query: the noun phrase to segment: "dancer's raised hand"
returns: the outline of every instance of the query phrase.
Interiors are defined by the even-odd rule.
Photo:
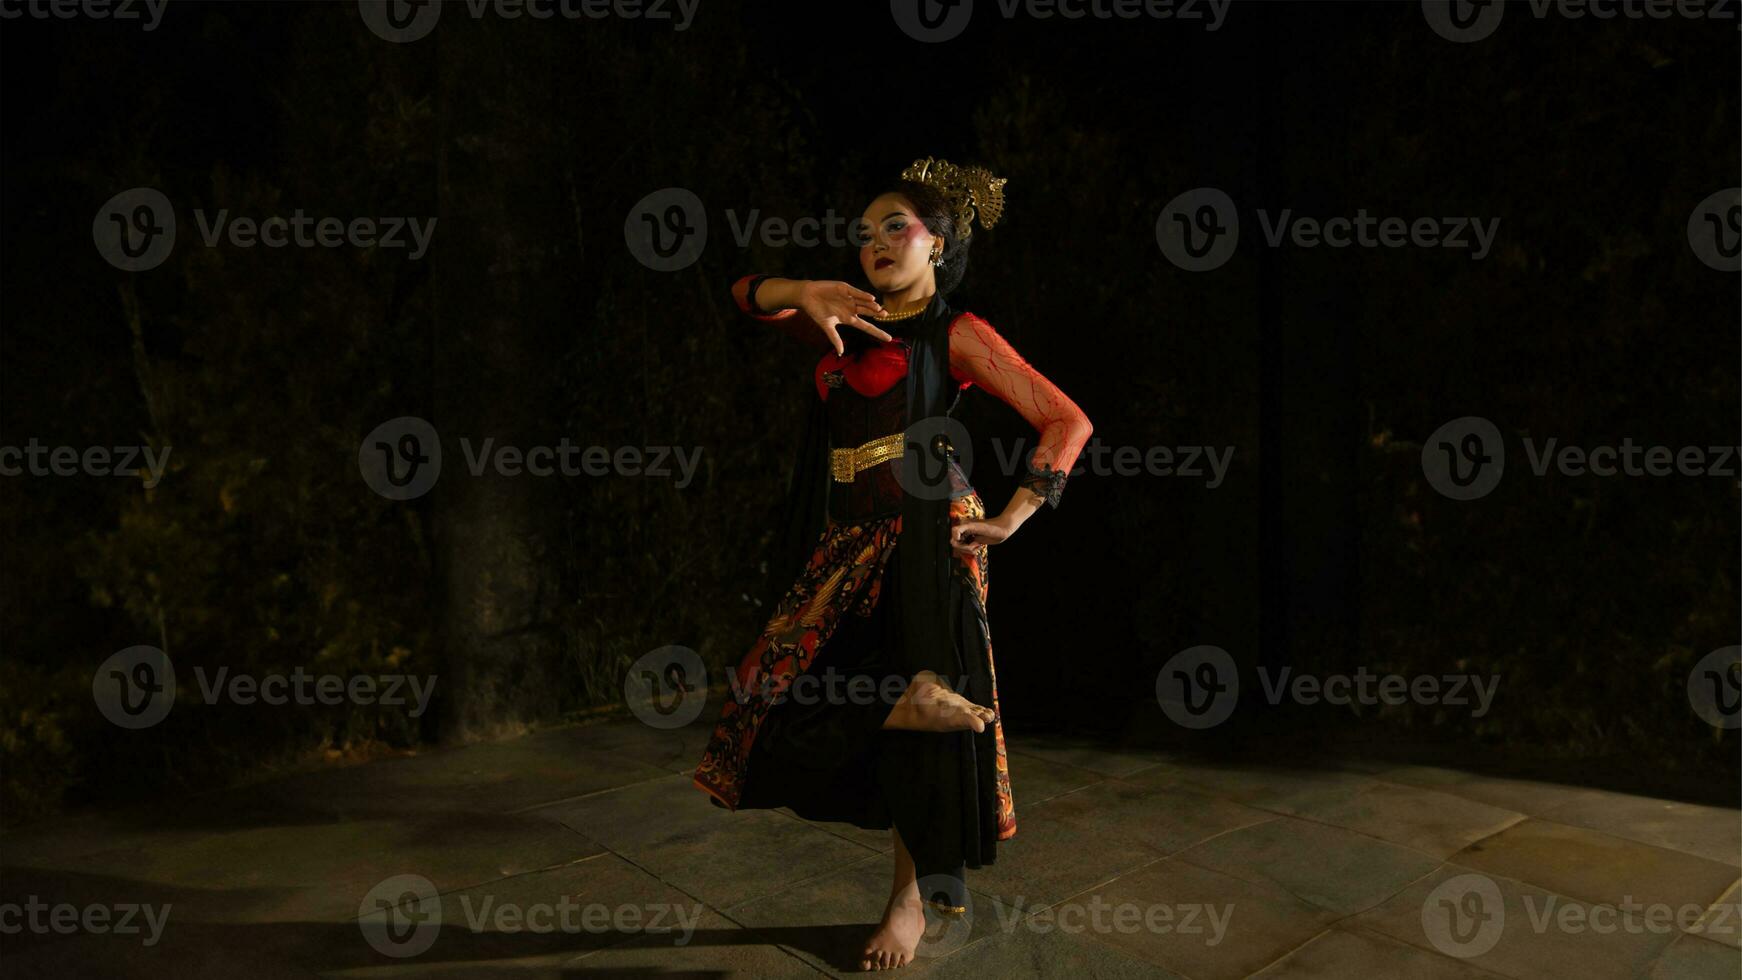
[[[892,339],[889,333],[862,319],[862,315],[887,316],[887,312],[878,302],[874,295],[841,281],[806,280],[800,288],[795,305],[813,320],[821,329],[838,355],[845,352],[837,327],[843,324],[853,327],[886,342]]]

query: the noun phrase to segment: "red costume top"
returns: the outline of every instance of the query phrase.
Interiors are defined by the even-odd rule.
[[[1089,418],[1073,401],[1032,366],[980,316],[963,311],[949,325],[950,373],[963,389],[976,384],[1005,401],[1036,429],[1039,443],[1029,458],[1030,469],[1052,469],[1068,474],[1093,430]],[[907,349],[900,339],[876,343],[856,353],[837,355],[818,325],[803,311],[791,307],[768,315],[751,311],[748,301],[749,274],[736,282],[731,291],[741,311],[757,319],[780,325],[804,341],[825,350],[814,373],[818,396],[826,401],[830,390],[824,381],[825,374],[838,371],[857,393],[869,397],[882,395],[907,375]],[[1047,499],[1056,508],[1059,494],[1055,491]],[[850,325],[836,328],[842,332],[856,330]]]

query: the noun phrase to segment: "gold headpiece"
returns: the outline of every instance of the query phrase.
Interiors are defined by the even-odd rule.
[[[1001,216],[1004,205],[1003,189],[1008,178],[995,177],[984,167],[961,167],[942,160],[929,157],[916,161],[901,173],[901,178],[927,184],[940,190],[949,201],[955,214],[957,237],[966,241],[972,234],[971,224],[977,216],[981,226],[988,229],[994,226]]]

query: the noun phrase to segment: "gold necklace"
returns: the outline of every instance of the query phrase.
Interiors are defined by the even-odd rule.
[[[929,300],[925,305],[907,312],[895,314],[891,314],[873,318],[881,322],[885,322],[909,319],[924,313],[930,305]]]

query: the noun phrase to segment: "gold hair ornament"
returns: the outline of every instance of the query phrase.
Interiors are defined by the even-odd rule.
[[[995,177],[987,168],[977,166],[961,167],[940,159],[927,157],[916,161],[901,173],[901,178],[933,186],[943,193],[954,211],[957,237],[965,241],[972,236],[972,223],[977,217],[981,226],[990,229],[1001,217],[1004,206],[1004,187],[1008,178]]]

